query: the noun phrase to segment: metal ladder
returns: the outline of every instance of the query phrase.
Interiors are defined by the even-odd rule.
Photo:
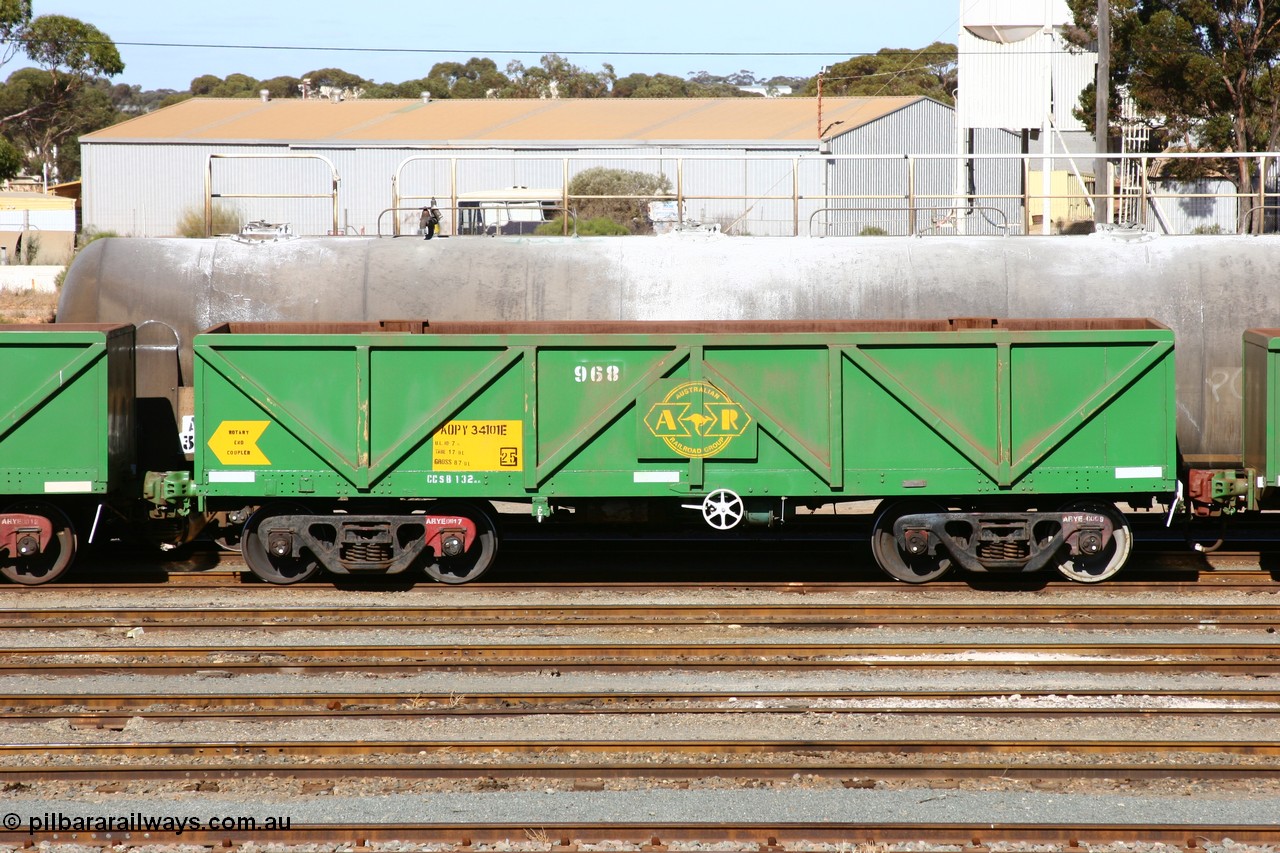
[[[1119,178],[1118,203],[1118,224],[1130,226],[1142,224],[1144,220],[1142,207],[1144,186],[1140,159],[1129,157],[1122,160]],[[1140,154],[1146,151],[1149,138],[1149,127],[1139,118],[1134,101],[1127,92],[1121,90],[1121,154]]]

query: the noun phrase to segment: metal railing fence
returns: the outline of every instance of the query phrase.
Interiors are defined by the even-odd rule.
[[[383,213],[421,207],[431,199],[456,222],[467,196],[483,189],[502,206],[494,175],[502,174],[520,190],[539,185],[547,189],[546,207],[588,216],[601,203],[632,203],[639,216],[651,201],[674,207],[674,226],[714,225],[724,233],[816,237],[882,233],[898,235],[1079,233],[1091,229],[1098,204],[1107,212],[1104,221],[1158,233],[1273,233],[1280,229],[1280,152],[1186,152],[1151,154],[1107,154],[1109,172],[1097,190],[1091,177],[1095,155],[989,153],[977,154],[723,154],[639,155],[612,152],[564,154],[466,154],[443,152],[410,155],[397,165],[391,178],[391,204],[355,214],[360,229],[382,234]],[[601,165],[665,177],[670,190],[629,194],[585,194],[569,192],[575,175]],[[331,199],[333,219],[317,230],[306,224],[296,233],[343,233],[336,225],[341,194],[355,193],[333,169],[326,188],[314,193],[214,193],[211,160],[229,155],[210,155],[205,211],[211,211],[213,198]],[[1134,195],[1120,196],[1113,177],[1132,165],[1142,177]],[[1240,160],[1247,163],[1251,185],[1242,189],[1236,182]],[[1200,177],[1177,177],[1200,160]],[[405,223],[393,216],[391,235],[403,234]],[[1121,210],[1134,211],[1126,222],[1118,216]],[[450,226],[441,233],[458,234]]]

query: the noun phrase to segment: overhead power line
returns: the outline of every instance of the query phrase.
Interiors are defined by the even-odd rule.
[[[270,45],[112,41],[118,46],[194,49],[260,50],[283,51],[325,51],[361,53],[427,54],[518,55],[539,56],[553,54],[564,56],[603,56],[752,57],[806,57],[875,56],[873,52],[863,53],[843,51],[675,51],[577,50],[556,51],[547,50],[506,49],[404,48],[336,46]]]
[[[275,45],[114,41],[110,42],[117,46],[186,49],[257,50],[270,51],[306,51],[438,55],[512,55],[539,56],[555,54],[563,57],[584,56],[680,57],[740,57],[847,58],[884,56],[880,51],[713,51],[701,50],[697,51],[555,50],[361,47],[314,45]],[[970,52],[914,50],[908,48],[894,49],[901,55],[909,54],[914,57],[970,55]],[[1056,51],[1026,51],[1019,55],[1056,54]]]

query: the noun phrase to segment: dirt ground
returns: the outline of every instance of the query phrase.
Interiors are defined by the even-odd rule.
[[[54,320],[58,297],[58,293],[0,291],[0,324],[50,323]]]

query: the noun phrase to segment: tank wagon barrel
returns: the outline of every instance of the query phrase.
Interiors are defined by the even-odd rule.
[[[1172,328],[1178,337],[1179,434],[1184,454],[1234,459],[1239,453],[1239,335],[1245,324],[1280,326],[1280,291],[1263,284],[1280,279],[1279,238],[1195,236],[1127,240],[1092,237],[788,239],[683,235],[640,239],[383,240],[359,238],[312,238],[248,244],[233,240],[103,239],[85,248],[68,273],[59,308],[60,321],[134,323],[142,343],[139,395],[177,407],[178,388],[192,384],[191,342],[198,331],[221,322],[277,320],[356,321],[420,315],[436,321],[909,319],[915,317],[1154,317]]]

